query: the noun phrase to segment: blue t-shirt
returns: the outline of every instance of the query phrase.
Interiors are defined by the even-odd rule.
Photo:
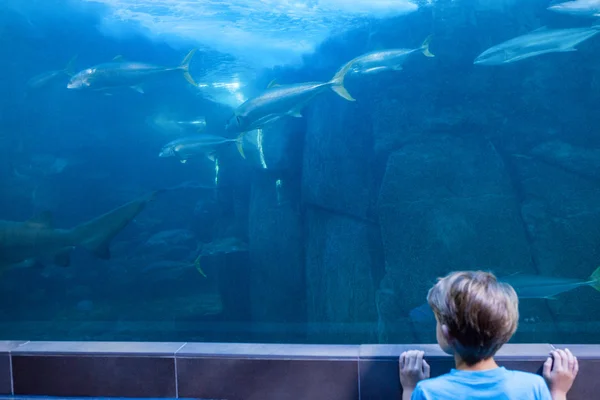
[[[449,399],[456,400],[460,399],[511,400],[551,400],[551,394],[544,380],[541,376],[530,373],[519,371],[508,370],[503,367],[498,367],[490,370],[480,371],[465,371],[452,369],[450,373],[434,378],[421,381],[417,384],[410,400],[440,400]]]

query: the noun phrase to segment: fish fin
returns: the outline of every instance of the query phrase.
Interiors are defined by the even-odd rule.
[[[74,62],[77,58],[78,56],[76,55],[72,57],[67,64],[64,70],[64,73],[69,76],[73,76],[74,74],[73,65],[74,67]]]
[[[59,266],[64,267],[68,267],[70,264],[70,256],[72,248],[67,248],[56,254],[54,258],[54,263]]]
[[[215,153],[208,153],[206,156],[210,161],[215,162],[216,156],[215,158]]]
[[[27,219],[27,224],[33,225],[37,225],[48,228],[52,228],[53,224],[53,217],[51,212],[49,211],[45,211],[35,216],[34,216],[28,220]]]
[[[180,163],[185,164],[187,161],[187,159],[180,159],[180,161],[179,159]]]
[[[191,60],[198,49],[194,48],[188,53],[181,63],[178,68],[182,70],[183,70],[183,74],[185,79],[192,85],[194,86],[198,86],[198,85],[190,74],[189,71],[189,67]]]
[[[598,291],[600,291],[600,267],[598,267],[592,274],[590,277],[590,278],[593,282],[592,284],[591,282],[591,286]]]
[[[154,200],[156,195],[162,191],[154,191],[137,199],[120,206],[104,214],[78,226],[70,230],[74,242],[83,247],[97,257],[103,259],[110,259],[110,254],[109,245],[113,238],[119,234],[145,207],[149,202]]]
[[[354,60],[351,61],[342,66],[338,71],[330,82],[331,86],[331,89],[343,98],[349,101],[355,101],[355,100],[346,89],[344,86],[344,80],[345,76],[351,69],[354,63]]]
[[[242,132],[238,137],[236,140],[236,144],[238,152],[239,152],[242,157],[242,158],[246,159],[243,148],[243,138],[246,132]]]
[[[277,82],[277,81],[278,80],[274,79],[267,85],[267,89],[271,89],[269,88],[280,86]]]
[[[130,86],[131,89],[136,91],[137,92],[141,94],[144,94],[145,93],[142,87],[138,85],[139,86]]]
[[[403,69],[404,68],[400,65],[396,65],[398,66],[394,66],[392,69],[395,71],[402,71]]]
[[[547,30],[547,26],[543,26],[541,27],[540,27],[530,32],[533,32],[531,33],[535,32],[539,32]]]
[[[433,35],[429,35],[424,41],[421,46],[421,50],[423,54],[427,57],[435,57],[435,55],[429,51],[429,46],[432,39]]]
[[[122,55],[118,55],[116,56],[111,60],[114,61],[125,61],[125,59]]]
[[[561,49],[560,52],[573,52],[577,51],[577,49],[572,47],[569,48]]]
[[[549,300],[558,300],[558,298],[554,296],[546,296],[548,297],[544,297],[544,299]]]
[[[194,265],[196,269],[200,274],[206,278],[207,278],[207,276],[202,269],[200,265],[200,260],[202,256],[200,253],[194,262]]]

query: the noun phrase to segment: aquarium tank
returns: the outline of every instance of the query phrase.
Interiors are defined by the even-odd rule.
[[[0,339],[51,340],[253,342],[342,344],[435,343],[435,320],[426,300],[429,288],[441,277],[455,270],[484,270],[511,284],[519,296],[520,323],[512,342],[597,343],[600,329],[600,6],[598,0],[228,0],[4,0],[0,5],[0,300]]]

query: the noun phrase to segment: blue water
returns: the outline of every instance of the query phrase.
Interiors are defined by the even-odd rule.
[[[521,320],[514,342],[595,342],[600,328],[600,293],[585,283],[599,264],[600,220],[600,113],[600,37],[591,37],[576,45],[577,51],[553,52],[499,65],[474,65],[475,58],[487,49],[546,25],[549,29],[590,28],[595,18],[549,10],[549,0],[431,1],[385,0],[369,1],[314,0],[282,1],[8,0],[0,5],[0,41],[4,60],[0,65],[0,219],[22,222],[51,211],[53,228],[69,229],[159,189],[160,193],[110,241],[110,259],[98,258],[81,246],[72,250],[69,266],[60,266],[49,256],[4,268],[0,281],[0,338],[28,340],[128,340],[359,343],[434,342],[435,334],[424,297],[436,278],[456,269],[486,269],[504,277],[525,273],[527,284],[562,278],[560,292],[546,297],[542,289],[520,303]],[[288,116],[243,136],[244,159],[233,144],[224,146],[215,157],[193,157],[183,164],[175,157],[158,157],[162,147],[180,137],[211,134],[236,139],[224,128],[238,106],[260,94],[269,85],[329,81],[343,64],[364,53],[392,48],[415,49],[400,69],[347,75],[345,85],[354,103],[326,90],[307,102],[299,118]],[[136,87],[84,90],[66,88],[73,74],[116,59],[176,67],[193,47],[198,49],[189,66],[196,87],[177,72],[163,74]],[[417,48],[430,36],[432,57],[425,57]]]

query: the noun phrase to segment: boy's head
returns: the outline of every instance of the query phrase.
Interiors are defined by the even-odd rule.
[[[518,309],[518,298],[513,288],[507,284],[498,282],[494,275],[483,271],[462,271],[452,273],[438,281],[436,285],[429,290],[427,299],[437,319],[437,336],[438,342],[444,351],[451,354],[457,353],[468,366],[491,357],[497,352],[499,348],[509,340],[516,330],[519,316]]]

